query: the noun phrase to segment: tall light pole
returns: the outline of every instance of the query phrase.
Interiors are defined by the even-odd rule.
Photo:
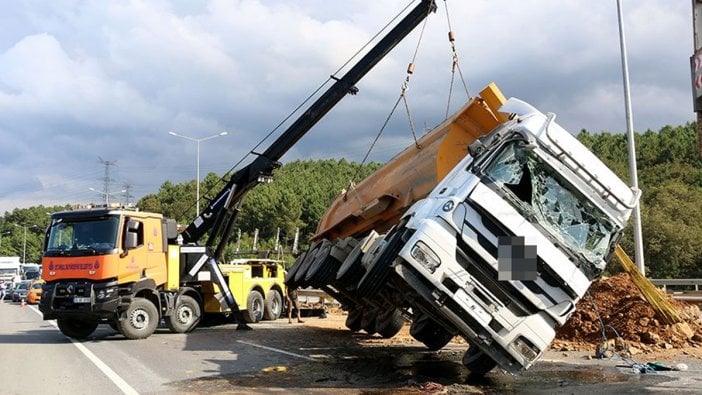
[[[227,135],[229,132],[224,132],[206,137],[198,139],[182,135],[172,131],[168,132],[168,134],[177,137],[183,138],[191,141],[195,141],[197,144],[196,169],[196,216],[199,216],[200,184],[200,142],[214,138]]]
[[[108,206],[109,206],[109,195],[115,194],[118,193],[125,193],[126,191],[126,189],[116,192],[105,192],[97,190],[96,189],[91,187],[89,190],[104,195],[105,199],[105,205]]]
[[[22,264],[26,263],[26,252],[27,232],[27,228],[32,227],[37,227],[37,225],[23,225],[15,224],[13,225],[17,227],[21,227],[24,229],[23,244],[23,253]]]
[[[629,169],[629,174],[632,186],[636,190],[638,190],[638,184],[635,147],[635,142],[629,82],[629,75],[622,7],[621,0],[617,0],[617,7],[619,31],[621,59],[622,67],[625,107],[625,113],[627,129]],[[640,208],[640,203],[637,204],[633,211],[633,221],[635,249],[635,262],[641,273],[645,276],[645,269]]]

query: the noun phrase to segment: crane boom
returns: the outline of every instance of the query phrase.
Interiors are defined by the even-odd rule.
[[[213,257],[219,260],[228,241],[239,206],[246,192],[259,183],[262,177],[270,176],[279,165],[278,160],[297,142],[349,92],[353,89],[355,84],[364,76],[422,21],[432,12],[436,10],[435,0],[423,0],[411,11],[360,60],[342,78],[335,78],[334,84],[323,94],[261,154],[251,163],[233,174],[227,184],[192,223],[190,223],[182,234],[185,242],[196,243],[209,232],[207,246],[216,248]]]

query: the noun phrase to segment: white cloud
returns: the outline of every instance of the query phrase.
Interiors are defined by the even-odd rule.
[[[0,212],[38,204],[73,203],[97,200],[90,187],[101,188],[104,169],[96,158],[116,161],[114,191],[129,180],[137,196],[156,191],[165,180],[180,182],[194,178],[195,144],[166,135],[171,130],[198,138],[227,130],[230,135],[202,144],[201,173],[227,170],[408,2],[403,0],[332,2],[317,0],[295,2],[275,0],[169,0],[108,2],[63,0],[55,2],[11,2],[4,5],[0,35],[0,162]],[[451,64],[444,4],[448,5],[463,73],[473,95],[489,82],[496,81],[506,95],[521,97],[544,111],[556,112],[560,123],[576,133],[581,129],[621,132],[625,129],[616,9],[614,2],[480,0],[437,2],[438,12],[428,20],[411,80],[408,99],[418,132],[439,122],[446,111]],[[641,0],[624,4],[636,130],[654,129],[693,120],[688,59],[693,49],[690,2],[662,0]],[[396,99],[420,34],[416,30],[358,84],[360,95],[343,99],[284,159],[334,157],[360,161]],[[399,108],[371,159],[386,160],[412,141],[403,108]],[[455,86],[451,106],[456,109],[465,98],[460,85]]]

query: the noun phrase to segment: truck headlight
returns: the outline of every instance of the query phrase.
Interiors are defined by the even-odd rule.
[[[432,273],[435,273],[436,268],[440,266],[441,262],[437,254],[430,249],[428,245],[421,241],[417,241],[410,251],[410,255],[416,260],[423,266]]]
[[[116,289],[115,287],[109,287],[111,288],[107,288],[99,289],[96,293],[96,299],[101,300],[105,299],[109,299],[112,296]]]
[[[537,358],[539,353],[537,348],[529,341],[525,338],[520,336],[512,342],[512,347],[523,356],[530,362],[533,362]]]

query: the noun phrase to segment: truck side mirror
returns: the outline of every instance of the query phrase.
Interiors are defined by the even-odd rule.
[[[127,250],[136,248],[138,245],[138,234],[140,226],[140,222],[131,220],[130,219],[127,223],[125,236],[124,249]]]

